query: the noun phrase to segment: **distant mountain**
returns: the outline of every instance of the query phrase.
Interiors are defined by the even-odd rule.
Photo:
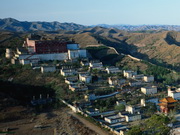
[[[176,31],[180,31],[180,25],[111,25],[103,24],[99,24],[94,26],[98,26],[106,28],[114,28],[127,31],[151,31],[155,30],[158,31],[156,30],[161,31],[161,30]]]
[[[57,21],[53,22],[35,22],[19,21],[18,20],[11,18],[6,18],[4,19],[0,19],[0,29],[1,31],[4,30],[12,31],[17,32],[35,31],[39,30],[40,31],[49,31],[66,30],[79,30],[84,29],[89,27],[86,26],[73,23],[65,23],[55,22]]]

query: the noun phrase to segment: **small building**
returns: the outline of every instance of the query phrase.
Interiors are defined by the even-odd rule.
[[[42,65],[41,70],[42,73],[49,72],[55,72],[56,71],[56,67],[54,66],[43,66]]]
[[[125,111],[126,111],[131,114],[140,113],[140,106],[138,106],[126,105],[125,107]]]
[[[105,69],[109,75],[111,73],[112,74],[116,74],[121,72],[121,70],[119,68],[115,67],[106,67],[106,69]]]
[[[134,87],[134,86],[138,86],[142,85],[142,82],[141,81],[131,80],[129,82],[129,86]]]
[[[96,115],[100,113],[99,110],[100,109],[94,108],[96,109],[92,108],[88,108],[86,111],[86,113],[90,115],[91,116]]]
[[[78,76],[70,76],[65,78],[65,83],[69,84],[73,84],[77,82],[78,80]]]
[[[156,86],[152,86],[150,87],[141,87],[141,92],[147,95],[152,94],[156,94],[157,92],[157,87]]]
[[[125,119],[127,123],[128,122],[140,120],[142,119],[141,114],[127,114],[129,115],[125,115]]]
[[[144,76],[143,79],[145,82],[154,82],[154,76]]]
[[[30,63],[35,64],[36,64],[41,60],[38,58],[32,58],[28,59],[29,58],[20,60],[20,64],[24,65],[28,64],[32,64]]]
[[[97,98],[95,94],[86,94],[84,97],[86,101],[90,101],[98,99]]]
[[[5,58],[6,57],[8,59],[12,58],[13,54],[12,56],[12,50],[8,48],[6,48]]]
[[[76,91],[84,91],[88,90],[88,87],[86,85],[82,84],[70,84],[69,87],[70,90],[75,92]]]
[[[117,77],[108,77],[108,81],[109,85],[121,85],[126,83],[126,80],[124,79],[120,79]]]
[[[111,124],[113,124],[125,121],[125,118],[120,116],[118,115],[120,114],[115,114],[117,115],[114,115],[107,117],[104,118],[105,121]]]
[[[134,75],[133,74],[132,79],[142,80],[144,77],[144,75],[143,74],[137,74],[139,75]]]
[[[61,75],[64,76],[71,76],[76,75],[76,70],[74,69],[61,69],[60,72]]]
[[[175,100],[171,97],[167,97],[160,100],[161,103],[158,104],[160,107],[161,112],[166,114],[170,112],[170,110],[173,110],[175,106],[175,102],[176,104],[177,100]]]
[[[179,89],[175,88],[170,88],[169,86],[168,91],[168,96],[173,98],[177,100],[180,100],[180,87]]]
[[[99,70],[103,69],[103,65],[102,62],[100,62],[96,60],[97,61],[92,61],[89,63],[89,67],[92,69],[99,69]]]
[[[90,74],[86,73],[80,73],[79,76],[79,80],[86,83],[91,83],[92,79],[92,76]]]
[[[134,76],[132,75],[137,75],[137,72],[135,71],[128,70],[124,70],[123,73],[124,77],[128,78],[132,78]]]

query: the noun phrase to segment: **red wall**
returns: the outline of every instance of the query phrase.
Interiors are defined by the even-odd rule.
[[[39,54],[55,53],[62,53],[67,52],[67,44],[66,42],[56,41],[35,41],[35,52]]]

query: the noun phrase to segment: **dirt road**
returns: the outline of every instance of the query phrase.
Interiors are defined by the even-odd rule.
[[[75,113],[71,111],[68,111],[67,113],[73,116],[81,122],[90,129],[94,131],[99,135],[111,135],[109,134],[104,131],[99,127],[98,127],[85,119]]]

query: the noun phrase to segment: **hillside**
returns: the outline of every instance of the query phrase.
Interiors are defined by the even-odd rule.
[[[39,35],[43,37],[43,39],[63,40],[67,41],[68,39],[69,41],[73,40],[78,43],[79,43],[81,48],[85,48],[91,45],[103,45],[115,48],[121,55],[121,53],[125,54],[129,54],[135,57],[149,61],[155,64],[163,66],[179,71],[180,57],[180,32],[170,31],[166,31],[151,33],[135,33],[122,31],[117,29],[98,27],[93,27],[95,28],[88,28],[83,30],[75,31],[70,31],[62,30],[51,32],[38,31],[34,32],[34,33]],[[3,32],[1,32],[0,43],[1,48],[2,46],[3,51],[0,52],[2,54],[5,50],[6,47],[21,46],[25,37],[27,37],[28,33]]]

